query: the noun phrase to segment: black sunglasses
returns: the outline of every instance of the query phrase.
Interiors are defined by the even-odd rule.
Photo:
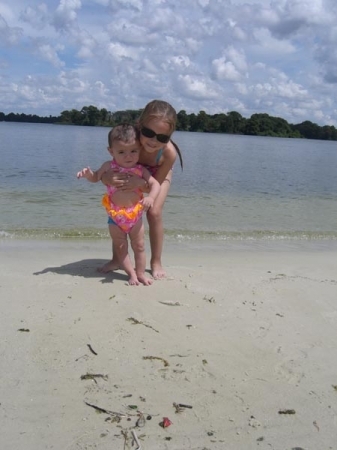
[[[140,129],[142,135],[148,138],[152,138],[156,137],[157,140],[162,143],[168,143],[170,139],[170,136],[163,134],[158,134],[153,131],[153,130],[146,127],[142,127],[141,130]]]

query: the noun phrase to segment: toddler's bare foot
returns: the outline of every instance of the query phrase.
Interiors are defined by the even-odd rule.
[[[128,282],[129,284],[130,285],[134,285],[132,286],[139,285],[139,283],[138,279],[136,275],[130,277]]]
[[[153,279],[149,278],[146,277],[145,274],[141,274],[143,275],[138,276],[139,283],[140,281],[143,285],[148,286],[153,284]]]
[[[161,264],[161,262],[155,263],[151,263],[151,272],[154,279],[159,280],[157,279],[162,279],[166,277],[166,273]]]
[[[113,259],[113,260],[110,261],[97,269],[99,273],[106,273],[120,269],[120,265],[118,261]]]

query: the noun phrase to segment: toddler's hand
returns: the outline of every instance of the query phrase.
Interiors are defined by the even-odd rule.
[[[144,211],[146,211],[152,207],[154,202],[154,201],[151,197],[147,196],[148,197],[144,197],[142,201],[143,207],[144,207]]]
[[[77,178],[84,178],[88,179],[92,177],[93,175],[93,171],[89,168],[91,167],[88,167],[84,168],[80,171],[77,174]]]

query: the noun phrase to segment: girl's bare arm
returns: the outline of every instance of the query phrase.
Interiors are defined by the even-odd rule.
[[[163,153],[163,162],[158,168],[154,176],[157,181],[161,184],[163,183],[167,176],[167,175],[172,168],[175,162],[177,157],[177,153],[172,143],[170,141],[165,148],[165,149]]]

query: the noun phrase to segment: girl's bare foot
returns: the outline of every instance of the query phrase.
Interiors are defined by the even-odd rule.
[[[120,266],[118,261],[113,259],[113,260],[110,261],[97,269],[99,273],[106,273],[120,269]]]
[[[148,286],[153,284],[153,279],[149,278],[146,277],[144,273],[143,275],[139,276],[138,275],[138,279],[143,285]]]
[[[161,262],[157,263],[151,263],[151,271],[153,278],[157,280],[160,279],[166,278],[166,273],[161,264]]]

